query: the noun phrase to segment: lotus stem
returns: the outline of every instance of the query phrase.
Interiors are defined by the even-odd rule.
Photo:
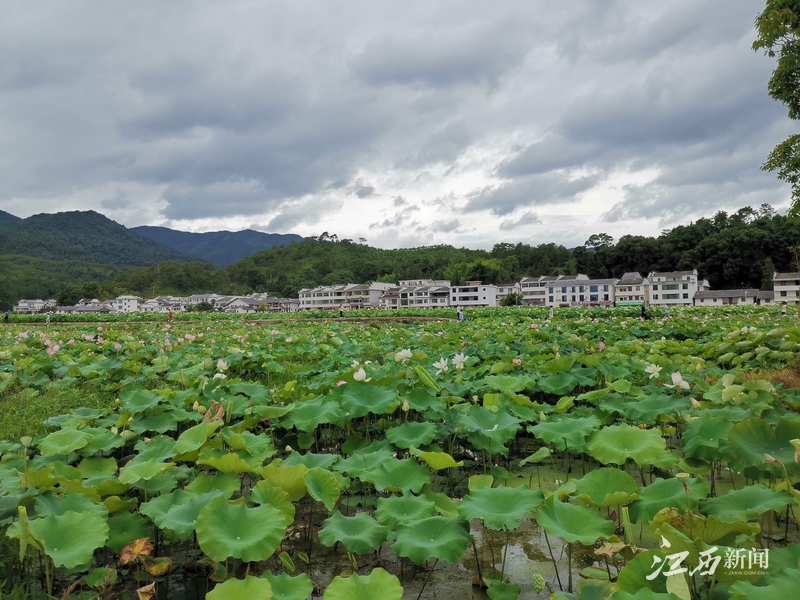
[[[477,551],[477,547],[475,542],[475,538],[473,536],[472,541],[472,545],[475,557],[479,584],[483,584],[483,579],[481,569],[479,556]]]
[[[437,557],[434,562],[434,563],[429,572],[416,599],[416,600],[420,600],[420,599],[425,588],[432,575],[433,572],[439,559]]]
[[[558,581],[560,591],[563,591],[563,586],[561,582],[559,572],[558,565],[553,552],[546,530],[543,530],[545,538],[550,555],[553,562],[557,581]]]
[[[507,555],[508,549],[510,542],[510,531],[506,528],[506,539],[501,569],[501,574],[500,581],[504,583],[504,577]]]
[[[567,546],[568,566],[568,592],[572,594],[572,549],[573,543],[569,543]]]

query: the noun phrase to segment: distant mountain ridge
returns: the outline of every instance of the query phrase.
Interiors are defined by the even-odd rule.
[[[53,214],[41,213],[22,219],[5,212],[0,215],[0,255],[22,255],[57,261],[75,260],[96,264],[136,267],[154,265],[168,260],[195,261],[199,259],[139,234],[94,211],[72,211]]]
[[[259,251],[296,242],[303,242],[305,238],[295,234],[264,233],[249,229],[235,232],[223,231],[200,233],[183,232],[164,227],[152,226],[139,226],[130,229],[136,233],[171,247],[185,254],[195,256],[224,268],[230,264],[252,255]]]

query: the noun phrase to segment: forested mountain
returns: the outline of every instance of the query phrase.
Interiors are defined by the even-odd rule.
[[[0,219],[0,255],[23,255],[50,260],[75,260],[99,264],[127,266],[146,266],[169,260],[198,260],[175,249],[138,234],[94,211],[75,211],[53,214],[39,214],[23,219]]]
[[[131,227],[132,231],[171,247],[185,254],[197,257],[221,267],[225,267],[232,263],[247,257],[261,250],[303,241],[304,237],[294,234],[263,233],[249,229],[235,232],[223,231],[200,233],[183,232],[164,227],[149,226]]]
[[[58,297],[65,301],[81,296],[112,297],[128,292],[144,296],[209,292],[236,294],[267,291],[279,296],[296,297],[299,289],[324,284],[425,278],[448,279],[456,285],[472,279],[490,283],[509,283],[527,276],[584,273],[594,278],[619,277],[630,271],[642,272],[698,269],[699,275],[708,279],[713,289],[754,288],[770,289],[773,271],[800,271],[800,220],[777,215],[767,204],[756,210],[746,207],[730,215],[724,212],[664,232],[658,237],[626,235],[617,241],[602,232],[591,236],[585,245],[570,250],[558,244],[498,243],[489,251],[442,246],[389,250],[375,248],[325,233],[301,242],[260,251],[221,269],[209,263],[172,260],[138,269],[115,267],[63,261],[40,262],[0,256],[0,302],[6,306],[24,296],[52,296],[54,287],[64,285]],[[25,294],[8,295],[5,290],[6,273],[46,273],[47,285],[25,287]],[[0,223],[0,237],[8,223]]]

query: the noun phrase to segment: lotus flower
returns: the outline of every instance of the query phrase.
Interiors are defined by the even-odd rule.
[[[649,378],[653,379],[654,378],[658,378],[660,374],[662,367],[655,364],[650,364],[645,368],[645,372],[649,374]]]
[[[689,383],[683,379],[680,372],[678,371],[671,374],[672,383],[673,381],[672,385],[667,384],[667,387],[685,389],[689,390],[690,386]]]
[[[359,381],[367,382],[371,381],[371,378],[367,376],[365,371],[363,367],[360,367],[353,375],[354,380]]]
[[[454,367],[458,370],[463,370],[467,357],[463,353],[459,353],[452,357],[452,363]],[[436,366],[436,364],[433,365]]]
[[[433,363],[433,366],[436,370],[436,374],[441,374],[448,371],[448,360],[446,357],[442,357],[438,362]]]

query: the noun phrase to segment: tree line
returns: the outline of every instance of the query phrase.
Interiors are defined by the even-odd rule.
[[[128,271],[104,283],[91,282],[66,287],[57,298],[65,303],[87,296],[114,296],[131,293],[147,297],[209,292],[244,294],[257,291],[285,297],[297,297],[299,289],[338,283],[390,282],[416,278],[449,279],[455,286],[474,279],[489,283],[509,283],[528,277],[584,273],[593,278],[619,278],[625,273],[697,269],[700,276],[709,280],[712,289],[771,288],[773,271],[800,271],[800,220],[777,214],[768,204],[756,209],[747,206],[731,214],[721,210],[710,218],[702,218],[690,224],[663,231],[656,237],[626,235],[617,240],[604,233],[593,234],[583,245],[570,249],[558,244],[498,243],[489,251],[460,248],[444,245],[403,249],[381,249],[326,233],[302,242],[261,251],[220,270],[210,263],[168,261],[156,266]]]

